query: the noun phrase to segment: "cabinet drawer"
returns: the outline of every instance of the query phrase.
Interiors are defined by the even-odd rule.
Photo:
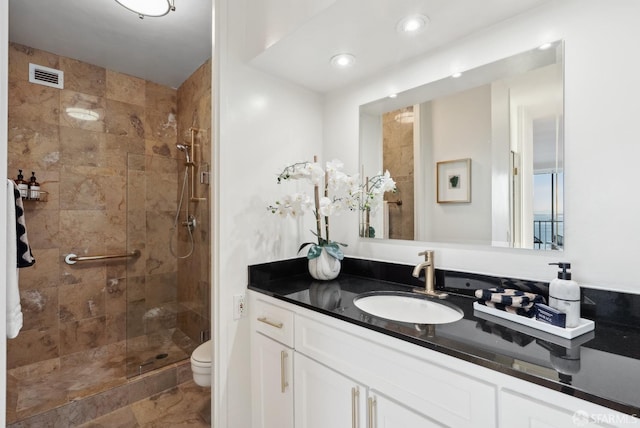
[[[267,301],[261,297],[257,297],[252,303],[251,313],[253,329],[289,347],[293,348],[294,340],[294,313],[277,305]]]

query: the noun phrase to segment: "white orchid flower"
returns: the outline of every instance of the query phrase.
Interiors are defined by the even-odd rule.
[[[383,177],[382,193],[389,191],[395,191],[396,189],[396,185],[395,181],[391,178],[390,173],[388,170],[386,170]]]
[[[312,184],[316,185],[321,183],[324,176],[324,172],[320,164],[308,162],[298,162],[283,168],[282,172],[278,175],[278,182],[285,180],[289,180],[304,179],[309,180]]]
[[[350,175],[342,171],[344,163],[336,159],[326,163],[324,171],[320,163],[314,162],[299,162],[286,166],[278,176],[278,183],[288,180],[300,179],[309,181],[314,187],[312,196],[302,193],[295,193],[284,197],[273,205],[267,207],[269,211],[281,217],[297,217],[303,215],[305,211],[312,211],[316,219],[316,234],[319,244],[307,243],[300,248],[310,245],[308,256],[311,260],[319,255],[323,251],[327,251],[334,257],[341,259],[342,253],[338,246],[343,244],[330,240],[329,233],[329,222],[321,218],[339,214],[346,210],[361,210],[376,211],[382,204],[382,195],[388,191],[395,191],[396,185],[388,170],[368,179],[366,183],[361,183],[358,174]]]
[[[332,200],[330,198],[326,197],[321,197],[319,200],[319,205],[318,210],[320,214],[320,215],[325,217],[330,216],[336,213],[336,207]]]
[[[305,168],[305,169],[308,174],[308,179],[315,185],[321,184],[325,175],[324,171],[319,163],[308,163]]]

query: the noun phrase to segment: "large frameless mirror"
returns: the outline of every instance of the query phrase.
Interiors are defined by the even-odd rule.
[[[543,250],[562,250],[564,245],[564,210],[563,43],[559,41],[464,72],[458,77],[453,76],[360,106],[360,157],[365,178],[388,169],[398,185],[396,194],[387,193],[384,205],[375,212],[361,213],[360,235],[367,238],[412,240],[431,242],[474,244]]]

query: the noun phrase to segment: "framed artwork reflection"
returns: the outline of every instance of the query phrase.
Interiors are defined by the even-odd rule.
[[[437,203],[467,203],[471,202],[471,158],[437,162],[436,166],[437,182]]]

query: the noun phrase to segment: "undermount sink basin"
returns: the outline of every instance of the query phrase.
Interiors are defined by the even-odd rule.
[[[395,292],[373,292],[359,295],[354,300],[355,306],[366,313],[385,319],[402,322],[420,324],[442,324],[454,322],[463,318],[463,314],[462,310],[451,304],[440,301],[433,300],[429,298],[409,293]]]

